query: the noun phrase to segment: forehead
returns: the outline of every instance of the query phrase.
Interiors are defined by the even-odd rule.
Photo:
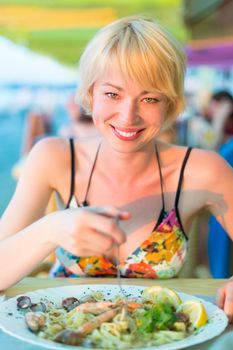
[[[100,85],[107,85],[108,83],[116,85],[131,85],[132,83],[136,81],[132,78],[123,73],[119,66],[120,65],[112,65],[114,66],[109,66],[105,68],[103,72],[99,76],[96,81],[97,84]]]
[[[140,93],[148,91],[153,91],[154,89],[153,90],[147,86],[138,82],[136,78],[132,77],[128,74],[124,73],[118,64],[114,64],[105,68],[103,72],[99,75],[94,84],[94,89],[95,87],[106,88],[111,88],[124,91],[126,90],[131,92]]]

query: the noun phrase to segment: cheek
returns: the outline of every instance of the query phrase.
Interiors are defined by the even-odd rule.
[[[165,121],[166,121],[168,112],[168,107],[166,105],[162,105],[164,106],[161,106],[160,111],[160,121],[162,125]]]
[[[98,118],[98,113],[95,113],[97,112],[93,110],[92,112],[92,116],[93,122],[96,127],[98,127],[98,126],[100,123],[99,116]]]
[[[95,91],[93,91],[92,100],[92,113],[93,123],[96,125],[98,125],[98,121],[101,110],[100,112],[100,104],[98,103],[98,99],[96,97]]]
[[[155,128],[159,127],[157,126],[162,127],[166,119],[166,109],[164,108],[158,108],[157,110],[152,112],[151,115],[151,125],[157,127]]]
[[[97,127],[103,123],[105,119],[105,114],[104,109],[101,103],[93,103],[92,110],[92,116],[94,125]]]
[[[92,116],[95,126],[100,126],[110,119],[111,119],[113,112],[112,104],[105,100],[107,99],[102,96],[97,96],[99,95],[95,96],[94,96],[93,100],[92,109]]]

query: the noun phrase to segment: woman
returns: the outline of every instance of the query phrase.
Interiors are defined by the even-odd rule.
[[[49,139],[39,142],[31,152],[15,193],[1,220],[1,233],[0,256],[1,266],[9,266],[0,272],[0,289],[4,289],[15,283],[30,272],[37,264],[56,248],[58,257],[62,263],[54,268],[53,274],[70,276],[85,275],[116,275],[116,261],[119,247],[121,276],[131,277],[162,278],[176,276],[185,261],[188,238],[186,234],[195,215],[203,208],[208,208],[216,217],[232,238],[233,196],[233,171],[220,156],[213,152],[177,146],[159,141],[159,133],[173,122],[184,106],[183,82],[185,71],[184,55],[179,44],[154,21],[140,16],[118,20],[102,29],[88,45],[80,61],[79,103],[93,116],[93,121],[103,138],[79,141],[59,139]],[[229,281],[218,293],[218,305],[224,309],[231,320],[233,313],[233,281]],[[43,217],[44,210],[52,191],[56,191],[62,210]]]

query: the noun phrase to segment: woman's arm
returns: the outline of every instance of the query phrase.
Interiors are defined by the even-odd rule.
[[[56,248],[56,244],[49,240],[48,231],[48,222],[42,218],[34,223],[19,231],[15,234],[0,241],[0,263],[2,267],[0,271],[0,290],[3,290],[14,284],[27,275],[51,252]]]
[[[54,167],[52,156],[54,146],[59,140],[48,139],[40,142],[34,147],[28,158],[23,170],[14,195],[0,221],[0,265],[5,268],[0,269],[0,288],[1,290],[16,282],[35,268],[37,264],[42,261],[57,245],[48,241],[48,220],[43,218],[44,212],[52,191],[51,174],[52,176],[51,168]]]
[[[130,214],[113,207],[92,207],[62,210],[43,216],[45,208],[53,188],[57,188],[56,181],[62,183],[59,173],[64,173],[64,167],[70,169],[70,161],[69,152],[63,152],[64,145],[56,145],[57,140],[44,140],[34,148],[30,155],[14,195],[0,222],[0,265],[5,267],[0,270],[0,290],[8,288],[30,272],[52,251],[59,245],[73,254],[79,256],[98,256],[111,249],[117,244],[122,244],[125,240],[125,235],[119,226],[116,219],[125,220],[129,219]],[[59,164],[53,161],[54,156]],[[68,158],[64,157],[64,153],[68,154]]]

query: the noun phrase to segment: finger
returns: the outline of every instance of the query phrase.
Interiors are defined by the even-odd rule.
[[[224,311],[228,317],[230,323],[231,322],[233,321],[233,288],[232,284],[226,286],[225,298],[224,307]]]
[[[230,323],[232,323],[233,319],[233,300],[231,297],[230,299],[226,298],[225,301],[224,307],[224,311],[228,317]]]
[[[118,219],[121,220],[127,220],[131,217],[131,213],[127,211],[121,211],[119,214]]]
[[[95,250],[102,254],[108,250],[112,248],[115,243],[114,239],[110,236],[96,231],[91,230],[87,236],[86,234],[84,238],[83,236],[83,244],[89,245],[89,249],[91,244],[92,248],[93,246],[93,250]]]
[[[86,244],[86,245],[84,244],[82,248],[82,253],[77,256],[86,257],[99,257],[103,255],[102,252],[98,249],[90,248],[90,244]]]
[[[120,209],[116,207],[110,206],[97,207],[93,206],[94,207],[89,207],[88,209],[96,213],[100,214],[104,216],[121,220],[127,220],[131,217],[131,213],[127,211],[123,210]]]
[[[223,288],[219,288],[217,292],[216,303],[218,307],[222,309],[224,308],[225,298],[225,289]]]
[[[96,244],[92,244],[92,241],[88,240],[82,240],[79,244],[63,247],[72,254],[78,257],[83,256],[81,257],[98,256],[102,256],[104,252],[102,247],[101,246]]]
[[[77,252],[72,250],[73,251],[70,251],[74,256],[83,258],[90,257],[98,257],[103,256],[97,251],[93,252],[93,251],[87,248],[83,249],[82,249],[81,253]]]
[[[88,222],[90,227],[100,233],[108,235],[112,237],[116,243],[120,245],[124,243],[126,241],[126,237],[125,234],[118,225],[117,222],[116,218],[108,217],[92,212],[93,213],[89,213],[88,218],[85,219],[89,221]]]

